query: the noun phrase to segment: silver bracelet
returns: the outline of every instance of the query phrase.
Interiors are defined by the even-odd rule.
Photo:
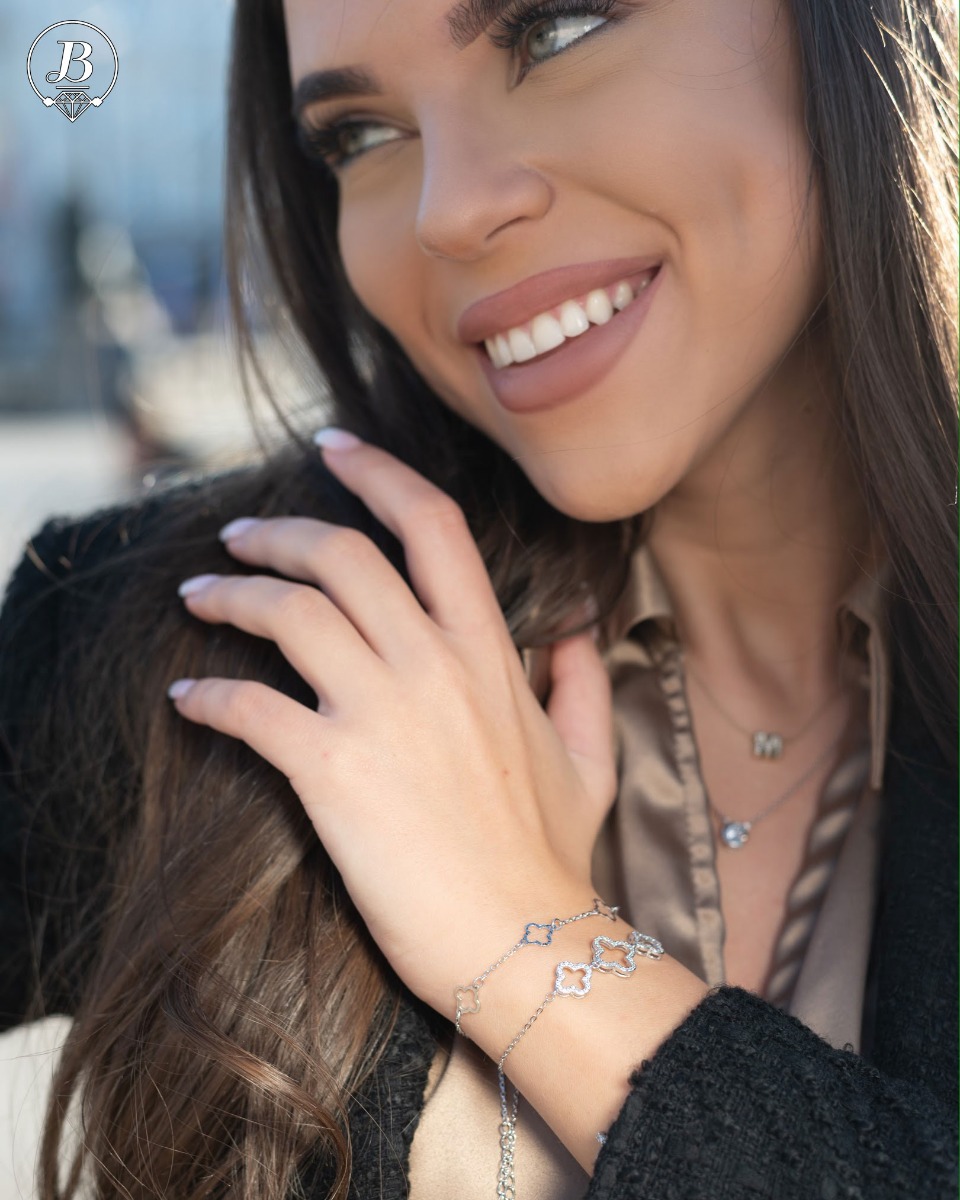
[[[480,989],[489,975],[526,945],[545,947],[551,944],[553,933],[563,926],[593,916],[602,916],[612,921],[616,920],[619,906],[608,906],[599,897],[594,897],[594,908],[566,919],[554,918],[549,924],[527,923],[523,934],[518,942],[470,983],[453,989],[456,1007],[455,1020],[456,1031],[462,1035],[461,1017],[480,1012]],[[464,1007],[465,1002],[471,1006]]]
[[[515,1200],[514,1154],[516,1139],[516,1117],[520,1091],[514,1086],[512,1106],[508,1113],[503,1065],[508,1055],[545,1009],[558,996],[586,996],[590,990],[593,970],[614,974],[622,978],[630,976],[636,968],[635,956],[639,953],[656,961],[663,955],[662,944],[649,935],[632,930],[624,941],[598,936],[592,940],[593,954],[590,963],[563,961],[556,964],[554,987],[502,1054],[498,1064],[498,1082],[501,1100],[501,1122],[499,1127],[501,1154],[497,1190],[498,1200]],[[567,970],[584,972],[580,986],[562,982]],[[603,953],[613,949],[624,950],[624,963],[603,960]],[[597,1133],[597,1139],[601,1145],[605,1144],[607,1134]]]
[[[497,1187],[497,1200],[515,1200],[515,1170],[516,1120],[520,1091],[514,1086],[512,1102],[508,1109],[504,1068],[506,1058],[547,1007],[558,996],[585,996],[590,992],[592,975],[595,970],[625,978],[634,973],[637,953],[657,961],[664,952],[661,943],[649,935],[631,929],[626,940],[611,939],[601,935],[592,940],[593,955],[589,963],[564,960],[555,964],[553,988],[503,1052],[497,1065],[501,1112],[499,1128],[500,1158]],[[521,939],[512,948],[467,986],[455,989],[457,1031],[461,1032],[459,1017],[480,1011],[479,988],[489,974],[525,945],[549,945],[554,931],[563,925],[594,915],[604,915],[615,921],[619,906],[609,906],[595,896],[594,909],[563,920],[555,919],[548,925],[528,924]],[[579,985],[563,982],[566,971],[581,971],[583,975]],[[610,950],[622,950],[623,962],[609,961],[602,956]],[[461,1001],[468,992],[475,1007],[464,1008]],[[545,941],[531,936],[531,930],[546,931]],[[606,1143],[607,1133],[596,1134],[601,1147]]]

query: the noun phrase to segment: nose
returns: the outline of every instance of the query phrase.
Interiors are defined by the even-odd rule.
[[[516,223],[544,217],[554,197],[550,183],[525,158],[529,139],[501,119],[488,118],[448,105],[445,111],[428,123],[421,121],[423,179],[415,226],[417,242],[428,256],[470,261],[488,253],[499,233]]]

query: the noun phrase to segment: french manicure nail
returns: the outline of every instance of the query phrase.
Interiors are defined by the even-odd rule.
[[[196,680],[187,678],[183,678],[175,681],[169,685],[167,692],[168,698],[176,700],[187,694],[194,685]]]
[[[322,448],[334,450],[350,449],[362,444],[360,438],[345,430],[333,426],[329,426],[319,430],[314,436],[314,443]]]
[[[218,534],[218,538],[223,541],[240,536],[261,523],[260,519],[254,518],[239,518],[230,522],[221,529]]]
[[[178,595],[184,597],[196,593],[221,577],[215,574],[204,574],[198,576],[189,578],[181,583],[178,589]]]

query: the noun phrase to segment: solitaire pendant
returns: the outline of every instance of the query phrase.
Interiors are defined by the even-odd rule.
[[[735,850],[740,848],[748,842],[752,823],[745,821],[740,822],[724,820],[721,827],[720,836],[723,844],[729,848]]]
[[[752,753],[755,758],[766,759],[779,759],[783,752],[783,736],[777,733],[764,731],[757,731],[752,734]]]

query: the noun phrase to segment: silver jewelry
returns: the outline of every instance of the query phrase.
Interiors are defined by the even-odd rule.
[[[750,833],[754,825],[793,795],[799,788],[834,751],[844,737],[842,733],[798,780],[774,802],[760,813],[749,820],[739,821],[726,816],[720,812],[707,795],[708,805],[721,822],[720,835],[721,844],[731,849],[740,849],[749,839]]]
[[[751,730],[738,723],[719,703],[700,678],[688,665],[685,652],[681,651],[680,656],[685,674],[694,679],[716,710],[732,725],[742,733],[750,737],[753,757],[761,759],[774,760],[782,757],[786,743],[797,741],[843,692],[842,685],[828,700],[806,723],[801,729],[790,735],[764,730]]]
[[[554,932],[563,926],[593,916],[602,916],[612,921],[616,920],[619,906],[609,906],[598,897],[594,897],[594,907],[590,910],[565,919],[554,918],[549,924],[527,923],[522,936],[514,946],[468,984],[455,988],[454,993],[456,1008],[455,1023],[456,1031],[462,1035],[461,1017],[480,1012],[480,989],[487,977],[525,945],[550,946]]]
[[[514,1086],[512,1102],[508,1112],[504,1066],[506,1058],[550,1003],[558,996],[582,997],[590,993],[593,971],[609,973],[622,978],[630,976],[636,968],[636,955],[640,954],[655,960],[662,956],[663,948],[658,940],[632,929],[625,941],[598,936],[592,940],[593,953],[590,962],[561,961],[556,964],[554,987],[545,997],[537,1009],[505,1049],[498,1063],[498,1083],[501,1101],[501,1121],[499,1127],[501,1153],[497,1189],[498,1200],[516,1200],[514,1158],[516,1139],[516,1119],[520,1091]],[[609,961],[602,956],[613,949],[624,951],[623,962]],[[580,984],[563,982],[567,971],[582,972]],[[597,1133],[597,1139],[601,1147],[606,1143],[607,1134]]]

